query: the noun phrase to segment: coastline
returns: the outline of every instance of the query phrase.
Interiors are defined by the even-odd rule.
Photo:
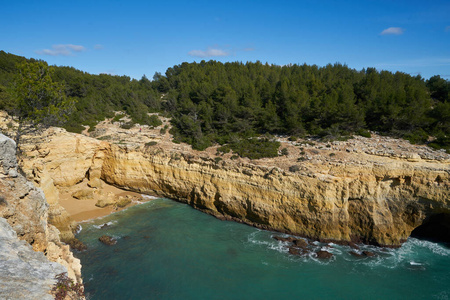
[[[97,198],[79,200],[71,196],[70,191],[65,191],[60,193],[59,203],[67,212],[71,219],[77,223],[81,223],[106,216],[111,214],[151,200],[139,193],[120,189],[116,187],[103,182],[103,185],[101,189],[103,193],[114,194],[114,197],[124,197],[129,196],[135,198],[141,198],[140,202],[134,201],[124,207],[119,207],[110,205],[102,208],[95,206],[98,200]]]

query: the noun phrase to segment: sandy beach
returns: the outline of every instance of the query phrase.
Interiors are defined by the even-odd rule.
[[[95,196],[91,199],[86,199],[80,200],[72,197],[73,189],[67,189],[60,192],[59,204],[63,207],[75,222],[82,222],[105,216],[132,206],[138,204],[135,200],[125,207],[121,208],[117,207],[109,206],[103,208],[95,206],[98,200]],[[141,194],[134,192],[122,190],[111,185],[105,184],[103,181],[102,189],[101,187],[102,193],[113,193],[116,197],[123,196],[129,196],[137,198],[143,201],[148,201],[148,199],[142,198]],[[78,187],[87,188],[86,182],[77,185]]]

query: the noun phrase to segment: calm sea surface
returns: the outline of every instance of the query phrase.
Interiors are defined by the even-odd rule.
[[[330,250],[335,256],[330,260],[319,260],[312,255],[305,257],[297,257],[289,254],[285,243],[274,240],[272,236],[281,234],[260,230],[241,224],[220,220],[195,210],[189,206],[166,199],[157,199],[85,224],[78,238],[90,247],[87,251],[77,254],[83,265],[82,271],[89,299],[287,299],[450,299],[450,249],[442,245],[410,238],[400,249],[385,249],[361,245],[361,249],[378,253],[376,257],[359,259],[348,254],[351,248],[332,244]],[[97,238],[105,234],[118,238],[117,245],[105,246]],[[100,225],[106,223],[111,225],[100,230]],[[317,243],[317,250],[326,245]]]

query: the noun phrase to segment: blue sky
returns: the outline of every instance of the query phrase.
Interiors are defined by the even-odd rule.
[[[128,76],[139,79],[145,73],[150,79],[156,71],[164,73],[167,68],[181,63],[213,59],[220,61],[258,61],[281,65],[292,63],[324,65],[339,62],[358,70],[368,67],[374,67],[380,70],[400,71],[414,75],[419,74],[425,78],[435,75],[450,79],[450,1],[374,1],[245,1],[133,1],[3,1],[2,6],[0,49],[18,55],[46,60],[49,64],[71,66],[93,74],[104,73]]]

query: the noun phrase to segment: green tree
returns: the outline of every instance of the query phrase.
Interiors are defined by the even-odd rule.
[[[19,120],[19,128],[16,137],[16,144],[19,145],[20,137],[22,134],[31,130],[40,129],[60,125],[66,121],[69,113],[73,110],[74,104],[73,98],[66,98],[64,83],[53,82],[51,75],[55,71],[43,61],[27,62],[22,63],[18,66],[19,72],[16,78],[14,89],[14,95],[16,98],[16,106],[15,113]]]

